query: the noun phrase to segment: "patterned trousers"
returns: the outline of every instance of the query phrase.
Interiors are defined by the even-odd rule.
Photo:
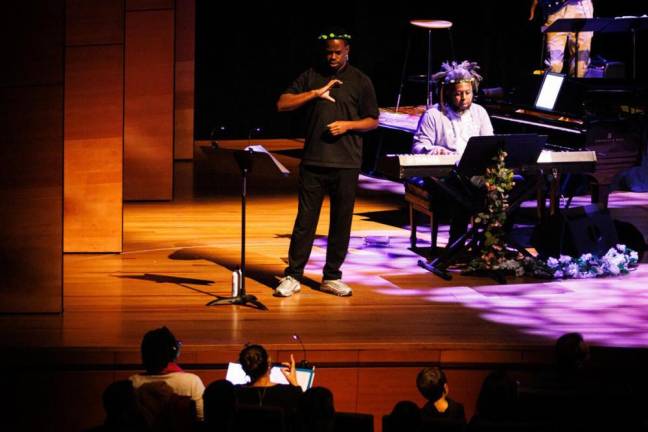
[[[545,63],[551,72],[561,73],[563,69],[563,63],[566,50],[570,61],[569,66],[569,74],[574,77],[576,50],[578,50],[577,77],[584,77],[587,67],[589,63],[591,43],[593,32],[583,32],[577,33],[560,32],[558,33],[546,33],[546,47],[547,53]],[[545,23],[545,27],[549,26],[559,19],[566,18],[593,18],[593,6],[591,0],[579,0],[577,1],[571,0],[560,9],[553,14],[549,15]]]

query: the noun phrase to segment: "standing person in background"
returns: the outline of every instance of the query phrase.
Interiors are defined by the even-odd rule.
[[[298,211],[291,237],[287,269],[275,291],[276,296],[288,297],[301,290],[300,282],[313,245],[320,212],[325,194],[330,196],[330,220],[326,259],[320,291],[340,296],[350,296],[353,290],[342,281],[341,267],[347,254],[358,178],[362,160],[363,133],[377,127],[379,114],[373,83],[363,72],[349,64],[350,36],[345,30],[333,28],[317,37],[321,41],[323,64],[303,72],[278,98],[277,107],[279,111],[290,111],[304,107],[307,111],[307,128],[303,156],[299,170],[298,197]]]
[[[569,71],[570,76],[584,77],[589,63],[592,36],[594,32],[581,32],[577,34],[568,32],[558,32],[554,33],[545,33],[546,39],[546,56],[545,63],[549,71],[557,73],[562,73],[565,51],[567,50],[570,58]],[[529,17],[529,21],[534,19],[538,3],[540,3],[545,21],[542,28],[546,28],[559,19],[576,18],[593,18],[593,5],[591,0],[533,0],[531,6]],[[578,61],[574,58],[578,49]]]

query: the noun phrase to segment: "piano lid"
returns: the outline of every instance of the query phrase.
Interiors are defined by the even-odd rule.
[[[425,111],[425,106],[407,106],[399,108],[397,112],[394,108],[379,108],[379,126],[381,127],[398,130],[411,133],[415,133],[417,129],[420,118]]]

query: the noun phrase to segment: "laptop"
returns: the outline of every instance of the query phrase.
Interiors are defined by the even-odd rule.
[[[250,382],[250,378],[245,373],[242,367],[239,363],[229,362],[225,379],[235,385],[246,384]],[[315,368],[296,368],[297,381],[304,392],[311,387],[313,383],[315,375]],[[271,368],[270,377],[271,382],[278,384],[288,384],[287,380],[281,371],[282,366],[276,365]]]
[[[565,75],[551,72],[546,72],[543,77],[534,105],[536,109],[547,111],[554,111],[558,97],[559,96],[565,80]]]

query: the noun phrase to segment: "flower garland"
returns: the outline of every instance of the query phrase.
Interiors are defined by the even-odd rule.
[[[553,278],[591,278],[609,275],[627,274],[630,270],[638,265],[638,253],[622,244],[618,244],[614,247],[610,248],[606,254],[600,258],[590,253],[583,254],[577,259],[570,256],[562,255],[558,258],[550,257],[545,263]]]
[[[576,258],[562,254],[559,258],[550,257],[546,261],[537,257],[525,256],[516,250],[506,246],[504,226],[507,218],[508,202],[508,193],[514,188],[513,171],[505,167],[506,152],[501,149],[494,159],[496,166],[487,168],[484,179],[486,190],[486,209],[476,215],[473,221],[481,238],[476,244],[477,256],[470,260],[463,274],[487,274],[496,275],[509,274],[517,276],[529,275],[542,278],[589,278],[625,274],[638,265],[638,253],[622,244],[612,248],[601,258],[588,253]]]
[[[487,168],[484,179],[486,191],[486,207],[485,211],[478,213],[473,221],[481,238],[478,255],[470,261],[463,273],[511,273],[521,277],[525,272],[524,265],[525,257],[517,251],[507,248],[504,240],[505,234],[504,227],[507,216],[507,211],[509,207],[508,193],[514,188],[513,171],[505,167],[506,152],[501,149],[494,158],[495,166]]]

